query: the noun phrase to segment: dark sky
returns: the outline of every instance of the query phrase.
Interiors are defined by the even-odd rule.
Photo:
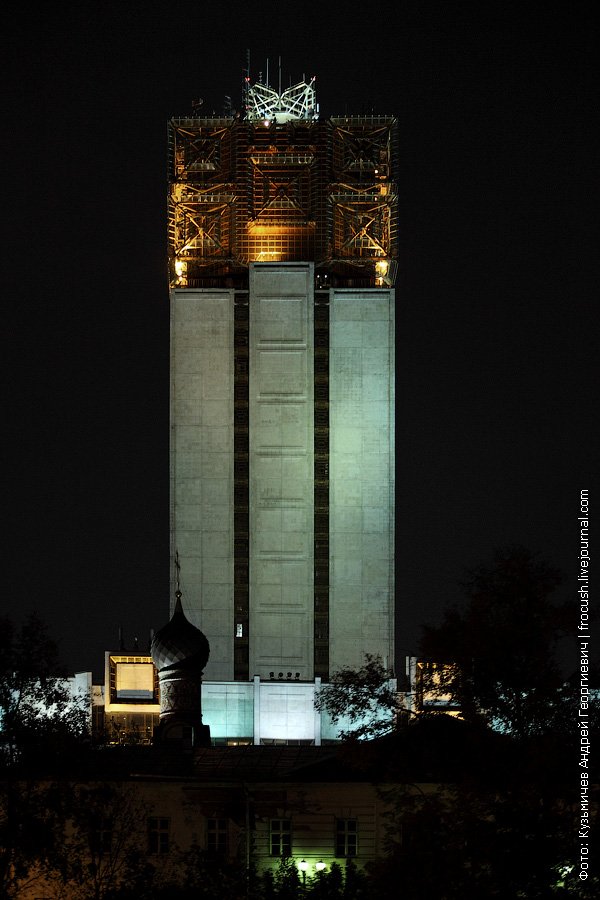
[[[401,653],[416,651],[420,622],[435,621],[443,605],[458,598],[463,569],[488,558],[496,546],[520,541],[565,570],[565,596],[573,593],[577,571],[579,490],[590,487],[597,454],[597,314],[591,291],[597,167],[590,126],[599,106],[592,63],[598,38],[583,6],[534,18],[529,4],[396,2],[328,4],[255,3],[240,11],[232,4],[83,2],[14,7],[4,31],[5,235],[4,306],[7,409],[6,611],[17,618],[34,607],[47,619],[69,669],[101,671],[104,650],[115,646],[118,626],[145,645],[150,627],[161,627],[168,615],[168,303],[166,269],[166,119],[190,113],[192,99],[204,97],[204,112],[220,111],[226,93],[238,104],[246,48],[250,47],[253,76],[281,57],[285,81],[315,74],[322,115],[371,112],[396,113],[400,124],[400,262],[397,286],[397,538],[398,642]]]

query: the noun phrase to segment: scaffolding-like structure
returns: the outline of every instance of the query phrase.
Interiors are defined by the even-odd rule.
[[[260,83],[246,90],[247,114],[217,118],[174,118],[169,121],[169,250],[171,286],[245,286],[249,263],[261,261],[314,261],[318,286],[393,286],[397,255],[397,196],[394,167],[396,152],[396,118],[389,116],[337,117],[319,121],[313,82],[301,83],[280,94]]]

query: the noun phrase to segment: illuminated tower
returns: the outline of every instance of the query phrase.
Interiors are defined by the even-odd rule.
[[[361,665],[365,653],[379,654],[392,667],[394,640],[394,286],[397,253],[395,165],[396,121],[391,115],[319,119],[314,80],[279,91],[246,78],[243,115],[218,118],[173,118],[169,124],[169,239],[171,294],[171,517],[172,557],[179,553],[185,615],[208,636],[212,651],[205,678],[217,682],[247,682],[254,678],[311,682],[345,665]]]

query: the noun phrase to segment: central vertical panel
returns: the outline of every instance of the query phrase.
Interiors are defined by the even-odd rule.
[[[250,672],[261,677],[279,676],[306,679],[313,678],[313,526],[314,507],[313,344],[313,265],[308,263],[258,264],[250,265],[250,360],[249,399],[250,431],[249,454],[250,488],[249,494],[250,574],[249,598],[250,612]]]

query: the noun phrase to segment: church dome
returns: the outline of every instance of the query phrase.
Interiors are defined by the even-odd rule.
[[[203,670],[208,660],[210,651],[209,643],[202,631],[194,626],[185,616],[181,602],[181,594],[178,590],[176,594],[176,606],[172,617],[168,623],[155,634],[151,646],[151,656],[156,667],[159,672],[166,669],[186,669]]]

